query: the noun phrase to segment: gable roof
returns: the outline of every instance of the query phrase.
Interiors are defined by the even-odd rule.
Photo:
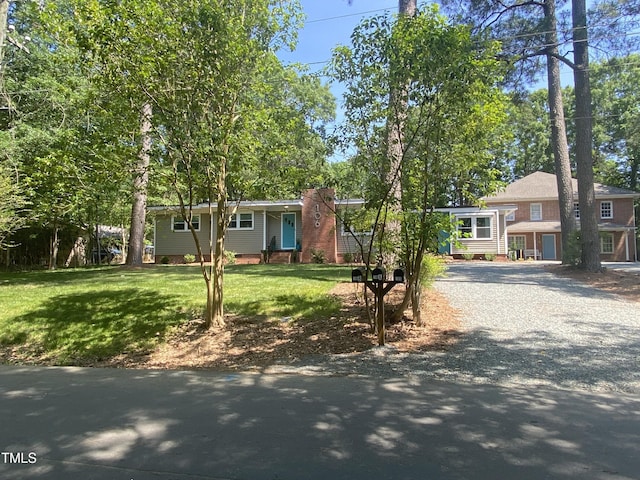
[[[487,202],[497,202],[533,200],[558,199],[558,192],[556,175],[544,172],[535,172],[508,185],[505,190],[493,196],[483,198]],[[608,186],[598,183],[594,183],[594,188],[596,197],[633,197],[640,198],[640,193],[617,187]],[[576,179],[572,179],[572,184],[575,198],[577,198],[578,184]]]

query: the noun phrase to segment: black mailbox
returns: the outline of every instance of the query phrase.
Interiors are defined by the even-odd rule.
[[[375,282],[383,282],[385,279],[385,275],[386,273],[383,267],[376,267],[372,272],[372,281]]]
[[[352,270],[351,274],[352,282],[355,283],[361,283],[365,281],[365,274],[362,269],[358,268],[356,268]]]
[[[395,269],[393,273],[393,281],[399,283],[404,283],[405,279],[404,271],[401,269]]]

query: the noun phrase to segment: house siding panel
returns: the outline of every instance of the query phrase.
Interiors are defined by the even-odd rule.
[[[254,220],[254,228],[251,230],[244,230],[228,229],[225,240],[225,250],[232,251],[238,254],[259,254],[262,249],[263,239],[263,216],[261,211],[255,211],[253,216]]]
[[[156,256],[173,255],[196,254],[196,249],[194,239],[190,231],[178,232],[172,231],[171,226],[171,215],[159,215],[156,219],[156,225],[155,252]],[[207,214],[201,214],[201,221],[200,230],[198,233],[198,237],[202,245],[208,245],[208,234],[210,226],[210,216]]]

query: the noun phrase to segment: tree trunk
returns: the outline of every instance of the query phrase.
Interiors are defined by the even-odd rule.
[[[570,253],[571,249],[570,245],[573,231],[575,230],[574,203],[574,196],[569,153],[567,139],[560,75],[560,62],[558,58],[558,45],[555,0],[547,0],[544,5],[544,12],[547,26],[546,41],[548,48],[547,61],[548,83],[548,98],[551,127],[551,143],[553,148],[559,200],[561,226],[562,260],[564,264],[571,263]]]
[[[593,160],[592,143],[591,96],[589,76],[588,34],[586,20],[586,0],[572,0],[573,37],[574,57],[574,74],[576,115],[576,158],[581,228],[582,260],[582,267],[588,271],[593,272],[601,272],[600,247],[594,187]]]
[[[51,237],[50,249],[49,262],[48,268],[51,270],[55,270],[57,265],[58,252],[59,248],[59,229],[56,222],[53,226]]]
[[[133,198],[131,217],[131,225],[126,262],[127,265],[142,265],[143,261],[146,217],[147,193],[149,178],[149,173],[151,142],[150,132],[152,127],[151,123],[152,111],[152,107],[150,103],[143,104],[140,121],[141,146],[135,171]]]
[[[217,222],[214,254],[212,260],[212,280],[210,301],[208,301],[208,316],[209,326],[216,326],[220,327],[225,325],[224,316],[224,291],[223,287],[224,283],[224,243],[227,225],[226,210],[227,197],[224,177],[226,172],[225,166],[222,164],[218,184]]]

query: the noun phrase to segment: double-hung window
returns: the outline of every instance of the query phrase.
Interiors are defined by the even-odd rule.
[[[530,220],[533,221],[541,221],[542,219],[542,204],[540,203],[534,203],[530,204]]]
[[[609,201],[602,201],[600,204],[600,215],[601,219],[612,219],[613,217],[613,202]]]
[[[236,213],[231,216],[228,228],[234,230],[253,230],[254,226],[254,217],[253,212],[239,212],[241,213]]]
[[[614,253],[614,238],[612,232],[600,232],[600,253],[606,254],[610,254]]]
[[[176,232],[185,232],[189,231],[188,223],[183,217],[179,216],[173,216],[171,222],[172,220],[172,230]],[[192,224],[195,230],[198,231],[200,230],[200,215],[193,215],[191,221]]]

